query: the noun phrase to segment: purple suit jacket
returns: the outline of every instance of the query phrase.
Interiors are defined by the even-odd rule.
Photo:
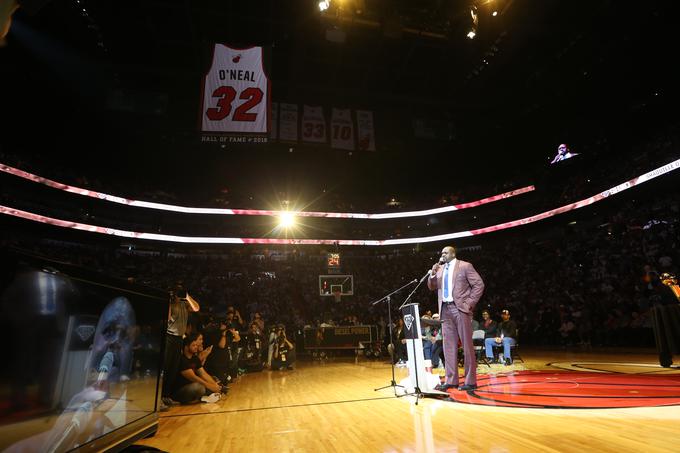
[[[471,314],[482,295],[484,288],[484,284],[480,276],[474,268],[471,263],[463,261],[458,259],[454,268],[454,277],[453,300],[459,311],[467,314]],[[430,290],[437,290],[438,300],[438,310],[441,315],[442,295],[442,282],[443,266],[441,266],[434,277],[427,279],[427,283]]]

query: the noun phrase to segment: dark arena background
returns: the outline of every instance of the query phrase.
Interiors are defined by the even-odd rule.
[[[336,452],[677,451],[680,443],[680,233],[680,137],[677,2],[478,0],[359,0],[223,1],[0,0],[0,267],[0,339],[5,351],[0,380],[0,451]],[[456,260],[470,262],[484,283],[483,295],[471,309],[476,385],[464,387],[463,339],[457,363],[443,364],[456,350],[455,337],[442,341],[437,292],[428,290],[431,269],[447,272],[438,262],[445,246],[456,246]],[[466,284],[475,282],[457,273],[452,291]],[[457,364],[461,381],[449,382]]]

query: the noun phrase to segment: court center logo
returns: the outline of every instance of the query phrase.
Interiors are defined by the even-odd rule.
[[[407,329],[408,330],[410,330],[414,320],[414,316],[410,314],[408,314],[404,316],[404,322]]]

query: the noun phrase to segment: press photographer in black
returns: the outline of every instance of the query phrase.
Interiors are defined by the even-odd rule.
[[[277,336],[275,343],[271,368],[273,370],[292,370],[295,359],[294,356],[294,345],[288,339],[286,335],[284,326],[280,325],[277,331]]]
[[[206,370],[213,376],[217,377],[222,384],[225,384],[238,376],[238,368],[235,356],[238,344],[241,340],[240,334],[235,328],[230,326],[230,319],[228,316],[220,321],[218,329],[209,331],[208,336],[213,347],[213,349],[206,363]]]

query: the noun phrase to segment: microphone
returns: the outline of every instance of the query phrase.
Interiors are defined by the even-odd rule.
[[[93,387],[99,390],[104,390],[108,383],[108,376],[111,369],[113,367],[114,357],[113,353],[111,351],[107,351],[104,355],[100,362],[98,369],[98,375]]]
[[[441,266],[442,265],[444,265],[446,261],[445,260],[443,257],[440,257],[437,263],[438,264]],[[429,269],[427,274],[425,275],[431,275],[431,269]]]
[[[99,365],[97,381],[102,381],[107,379],[111,368],[113,366],[114,356],[112,352],[108,350],[104,355]]]

